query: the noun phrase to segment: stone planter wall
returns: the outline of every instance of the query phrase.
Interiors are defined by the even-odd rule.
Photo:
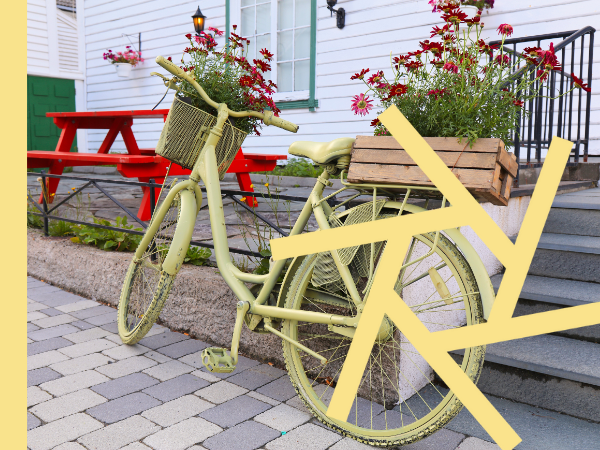
[[[117,306],[124,277],[133,254],[103,251],[91,246],[74,244],[69,239],[46,237],[36,231],[28,231],[28,274],[84,297],[108,303]],[[169,328],[187,332],[192,336],[218,346],[229,348],[235,321],[237,299],[218,273],[216,268],[185,265],[178,274],[175,285],[165,307],[160,316],[160,321]],[[280,339],[274,336],[254,333],[243,327],[239,352],[255,359],[273,362],[279,366],[283,366],[282,348]]]

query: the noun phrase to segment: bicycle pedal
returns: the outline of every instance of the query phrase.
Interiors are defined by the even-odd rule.
[[[219,373],[229,373],[236,369],[232,357],[228,353],[227,349],[214,347],[204,349],[201,354],[203,364],[208,371]]]

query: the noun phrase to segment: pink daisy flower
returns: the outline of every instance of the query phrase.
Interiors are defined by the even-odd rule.
[[[370,98],[362,93],[354,96],[352,101],[351,108],[354,112],[356,114],[362,115],[366,115],[372,108],[372,103],[373,101],[369,99]]]

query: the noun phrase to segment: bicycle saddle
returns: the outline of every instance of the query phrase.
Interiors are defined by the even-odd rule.
[[[289,148],[289,153],[295,156],[308,157],[318,164],[327,164],[334,160],[343,156],[350,155],[355,138],[338,138],[328,142],[322,142],[300,141],[294,142]]]

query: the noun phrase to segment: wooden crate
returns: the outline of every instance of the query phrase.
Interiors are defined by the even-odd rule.
[[[506,151],[502,140],[493,138],[478,139],[471,149],[465,140],[460,144],[456,138],[430,137],[425,139],[437,154],[475,198],[483,202],[490,202],[496,205],[507,206],[513,180],[517,173],[518,164],[515,155]],[[370,183],[398,185],[435,186],[395,139],[390,136],[357,136],[353,149],[348,174],[348,181],[352,183]]]

